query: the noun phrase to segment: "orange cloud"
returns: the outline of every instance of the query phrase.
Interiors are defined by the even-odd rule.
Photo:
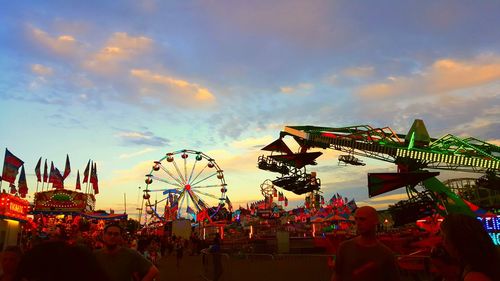
[[[31,71],[36,74],[42,76],[49,76],[53,74],[53,72],[52,68],[44,66],[40,64],[34,64],[32,65],[31,66]]]
[[[284,93],[285,94],[304,93],[314,88],[314,85],[309,83],[300,83],[300,84],[293,86],[288,86],[280,87],[280,92]]]
[[[394,76],[390,77],[385,81],[367,85],[359,88],[356,94],[364,98],[382,98],[391,96],[417,93],[429,95],[447,93],[452,91],[470,88],[488,84],[496,81],[500,81],[500,57],[494,56],[480,57],[470,60],[439,59],[420,73],[408,76]]]
[[[91,55],[89,60],[84,63],[84,65],[87,69],[104,74],[114,72],[120,69],[119,67],[120,62],[130,60],[142,54],[149,52],[153,41],[149,38],[143,36],[135,37],[130,36],[126,33],[122,32],[118,32],[113,34],[104,47],[100,49],[97,53]]]
[[[68,56],[73,56],[77,54],[80,50],[78,43],[73,36],[67,34],[58,36],[51,36],[46,32],[40,29],[33,27],[29,27],[29,35],[37,44],[54,53],[57,55]]]
[[[207,102],[209,103],[215,101],[215,96],[207,89],[195,83],[191,83],[187,81],[171,77],[166,75],[155,73],[149,70],[145,69],[133,69],[129,72],[132,76],[149,85],[153,86],[160,86],[164,88],[163,90],[173,91],[174,93],[182,95],[183,98],[188,97],[193,100],[201,102]],[[144,93],[153,94],[155,91],[144,91]]]

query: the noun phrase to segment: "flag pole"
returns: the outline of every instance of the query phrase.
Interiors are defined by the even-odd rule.
[[[124,193],[124,209],[125,207],[124,213],[126,214],[127,213],[126,198],[126,193]]]
[[[87,177],[87,184],[85,193],[88,194],[89,192],[89,184],[92,173],[91,170],[92,172],[92,168],[88,168],[90,169],[89,172],[88,176]],[[90,167],[92,167],[92,162],[90,162]]]

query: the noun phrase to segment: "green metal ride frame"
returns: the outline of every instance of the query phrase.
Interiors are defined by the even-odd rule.
[[[286,126],[280,134],[281,139],[287,136],[291,136],[301,145],[301,152],[305,152],[309,149],[314,147],[334,149],[348,153],[397,164],[400,171],[409,172],[425,171],[424,168],[482,173],[489,171],[498,174],[500,167],[500,147],[471,137],[462,138],[448,134],[438,139],[430,138],[422,120],[415,120],[408,134],[396,134],[390,127],[374,128],[368,125],[360,125],[340,128],[309,126]],[[434,200],[441,203],[444,207],[441,213],[458,212],[472,215],[472,212],[464,201],[436,178],[432,177],[421,182],[430,191]]]

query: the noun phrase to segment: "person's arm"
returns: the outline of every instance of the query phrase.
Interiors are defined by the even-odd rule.
[[[467,273],[464,278],[464,281],[493,281],[489,277],[484,274],[480,272],[470,271],[472,272]]]
[[[159,272],[158,268],[156,266],[152,265],[151,266],[148,271],[146,275],[140,280],[143,281],[152,281],[156,277]]]

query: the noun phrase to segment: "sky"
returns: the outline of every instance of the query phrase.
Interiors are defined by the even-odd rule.
[[[200,151],[213,158],[224,172],[228,195],[236,206],[263,199],[259,186],[267,179],[275,179],[277,174],[257,169],[257,156],[264,154],[260,149],[279,137],[279,132],[287,125],[304,125],[343,127],[355,125],[388,126],[398,133],[406,134],[415,119],[423,119],[431,136],[437,138],[447,134],[474,137],[499,145],[500,138],[500,1],[354,1],[350,0],[206,1],[68,1],[8,1],[3,3],[0,15],[0,149],[7,148],[24,161],[30,190],[28,199],[32,200],[37,185],[34,170],[39,157],[52,161],[62,171],[68,153],[73,171],[64,183],[68,189],[74,189],[77,169],[82,173],[89,159],[97,162],[100,192],[97,196],[97,209],[124,211],[125,193],[128,214],[135,214],[145,185],[143,176],[150,172],[153,161],[161,159],[167,153],[185,149]],[[311,171],[317,171],[326,200],[336,193],[380,209],[405,197],[404,189],[368,199],[366,173],[371,172],[396,172],[394,165],[366,158],[364,167],[338,166],[338,153],[322,149],[323,154]],[[285,191],[291,207],[303,204],[304,197]],[[465,176],[443,172],[440,179]]]

